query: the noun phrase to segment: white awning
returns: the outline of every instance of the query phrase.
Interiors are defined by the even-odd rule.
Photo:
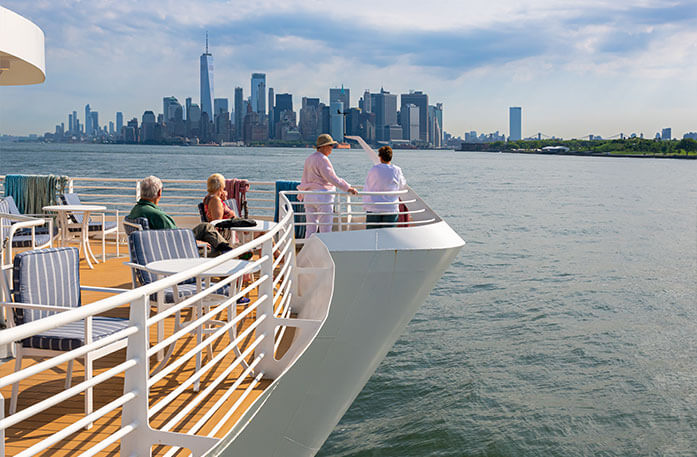
[[[44,33],[38,26],[21,16],[5,8],[0,6],[0,86],[11,85],[24,85],[41,83],[45,81]]]

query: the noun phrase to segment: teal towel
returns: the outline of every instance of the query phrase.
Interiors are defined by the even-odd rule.
[[[43,206],[53,205],[57,204],[57,195],[65,192],[69,178],[65,176],[50,175],[46,176],[40,175],[7,175],[5,178],[4,191],[5,196],[11,195],[14,199],[21,214],[41,214]]]

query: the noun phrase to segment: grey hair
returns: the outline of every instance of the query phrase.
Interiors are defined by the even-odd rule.
[[[156,198],[158,194],[163,188],[162,181],[158,177],[154,176],[148,176],[141,181],[140,186],[140,194],[142,199],[152,200]]]

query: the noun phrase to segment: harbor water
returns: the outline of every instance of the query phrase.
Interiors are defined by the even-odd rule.
[[[320,451],[321,457],[338,456],[686,456],[697,455],[697,162],[674,160],[526,155],[444,151],[397,151],[393,162],[401,166],[410,185],[462,236],[465,246]],[[254,180],[299,179],[308,149],[16,144],[0,143],[0,174],[23,173],[137,178],[152,174],[170,178],[205,179],[211,172]],[[371,164],[360,150],[335,150],[331,157],[337,173],[353,184],[361,184]]]

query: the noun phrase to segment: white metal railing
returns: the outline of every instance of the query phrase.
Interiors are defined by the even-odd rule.
[[[194,457],[202,455],[219,441],[216,435],[254,390],[263,377],[274,379],[281,374],[318,331],[322,320],[292,318],[291,308],[297,289],[297,271],[295,257],[293,209],[284,195],[281,200],[283,216],[273,229],[257,238],[201,265],[132,290],[42,319],[0,331],[0,345],[10,344],[58,327],[125,306],[129,307],[128,327],[115,334],[45,360],[0,378],[0,389],[30,378],[122,339],[128,340],[125,360],[64,391],[46,395],[44,399],[4,417],[4,400],[0,394],[0,456],[5,456],[5,431],[76,395],[116,377],[124,378],[124,393],[100,401],[104,406],[72,423],[65,422],[59,432],[42,437],[18,454],[23,457],[38,454],[109,414],[120,414],[120,428],[86,445],[82,456],[93,455],[119,442],[121,456],[148,455],[153,445],[172,446],[165,455],[172,455],[186,447]],[[152,316],[150,296],[176,286],[186,280],[201,277],[207,271],[250,250],[260,251],[256,260],[251,261],[241,270],[214,283],[201,284],[199,292]],[[188,312],[192,318],[161,341],[150,341],[150,328],[177,314]],[[277,351],[287,326],[301,329],[305,338],[294,338],[285,354],[280,357]],[[208,400],[212,392],[220,393],[224,393],[194,422],[189,419],[190,413]],[[233,395],[237,395],[235,402],[204,434],[201,430]],[[178,347],[155,367],[149,367],[149,361],[160,352]],[[187,370],[185,379],[173,388],[166,387],[183,368]],[[247,295],[254,298],[238,313],[237,299]],[[195,344],[181,349],[193,333],[196,337]],[[165,393],[151,401],[150,392],[154,389]],[[231,287],[232,293],[222,296],[219,291],[226,286]],[[169,408],[177,398],[186,399],[176,408]],[[249,383],[241,393],[235,391],[245,382]]]
[[[343,192],[309,191],[282,191],[281,194],[288,196],[302,196],[302,201],[292,201],[295,213],[295,225],[300,226],[309,226],[306,196],[315,195],[332,196],[331,211],[314,211],[310,214],[317,216],[327,215],[332,217],[332,231],[364,230],[367,225],[393,227],[406,227],[433,223],[442,220],[410,188],[397,191],[373,192],[359,191],[356,196]],[[369,214],[385,216],[397,216],[397,222],[373,222],[367,223],[366,219]],[[368,205],[379,207],[384,206],[387,210],[379,212],[369,212],[364,208]],[[370,197],[390,197],[390,201],[381,202],[375,201]],[[395,204],[399,204],[401,208],[396,212],[391,209]],[[299,220],[299,216],[305,216],[305,220]]]
[[[85,203],[102,204],[128,211],[139,198],[139,179],[119,178],[104,178],[74,177],[69,179],[68,188],[70,192],[77,192]],[[163,207],[171,216],[198,216],[197,206],[202,200],[206,193],[206,180],[165,179],[163,181],[163,196],[158,206]],[[249,181],[250,185],[246,198],[249,212],[268,219],[274,216],[275,183],[268,181]]]

